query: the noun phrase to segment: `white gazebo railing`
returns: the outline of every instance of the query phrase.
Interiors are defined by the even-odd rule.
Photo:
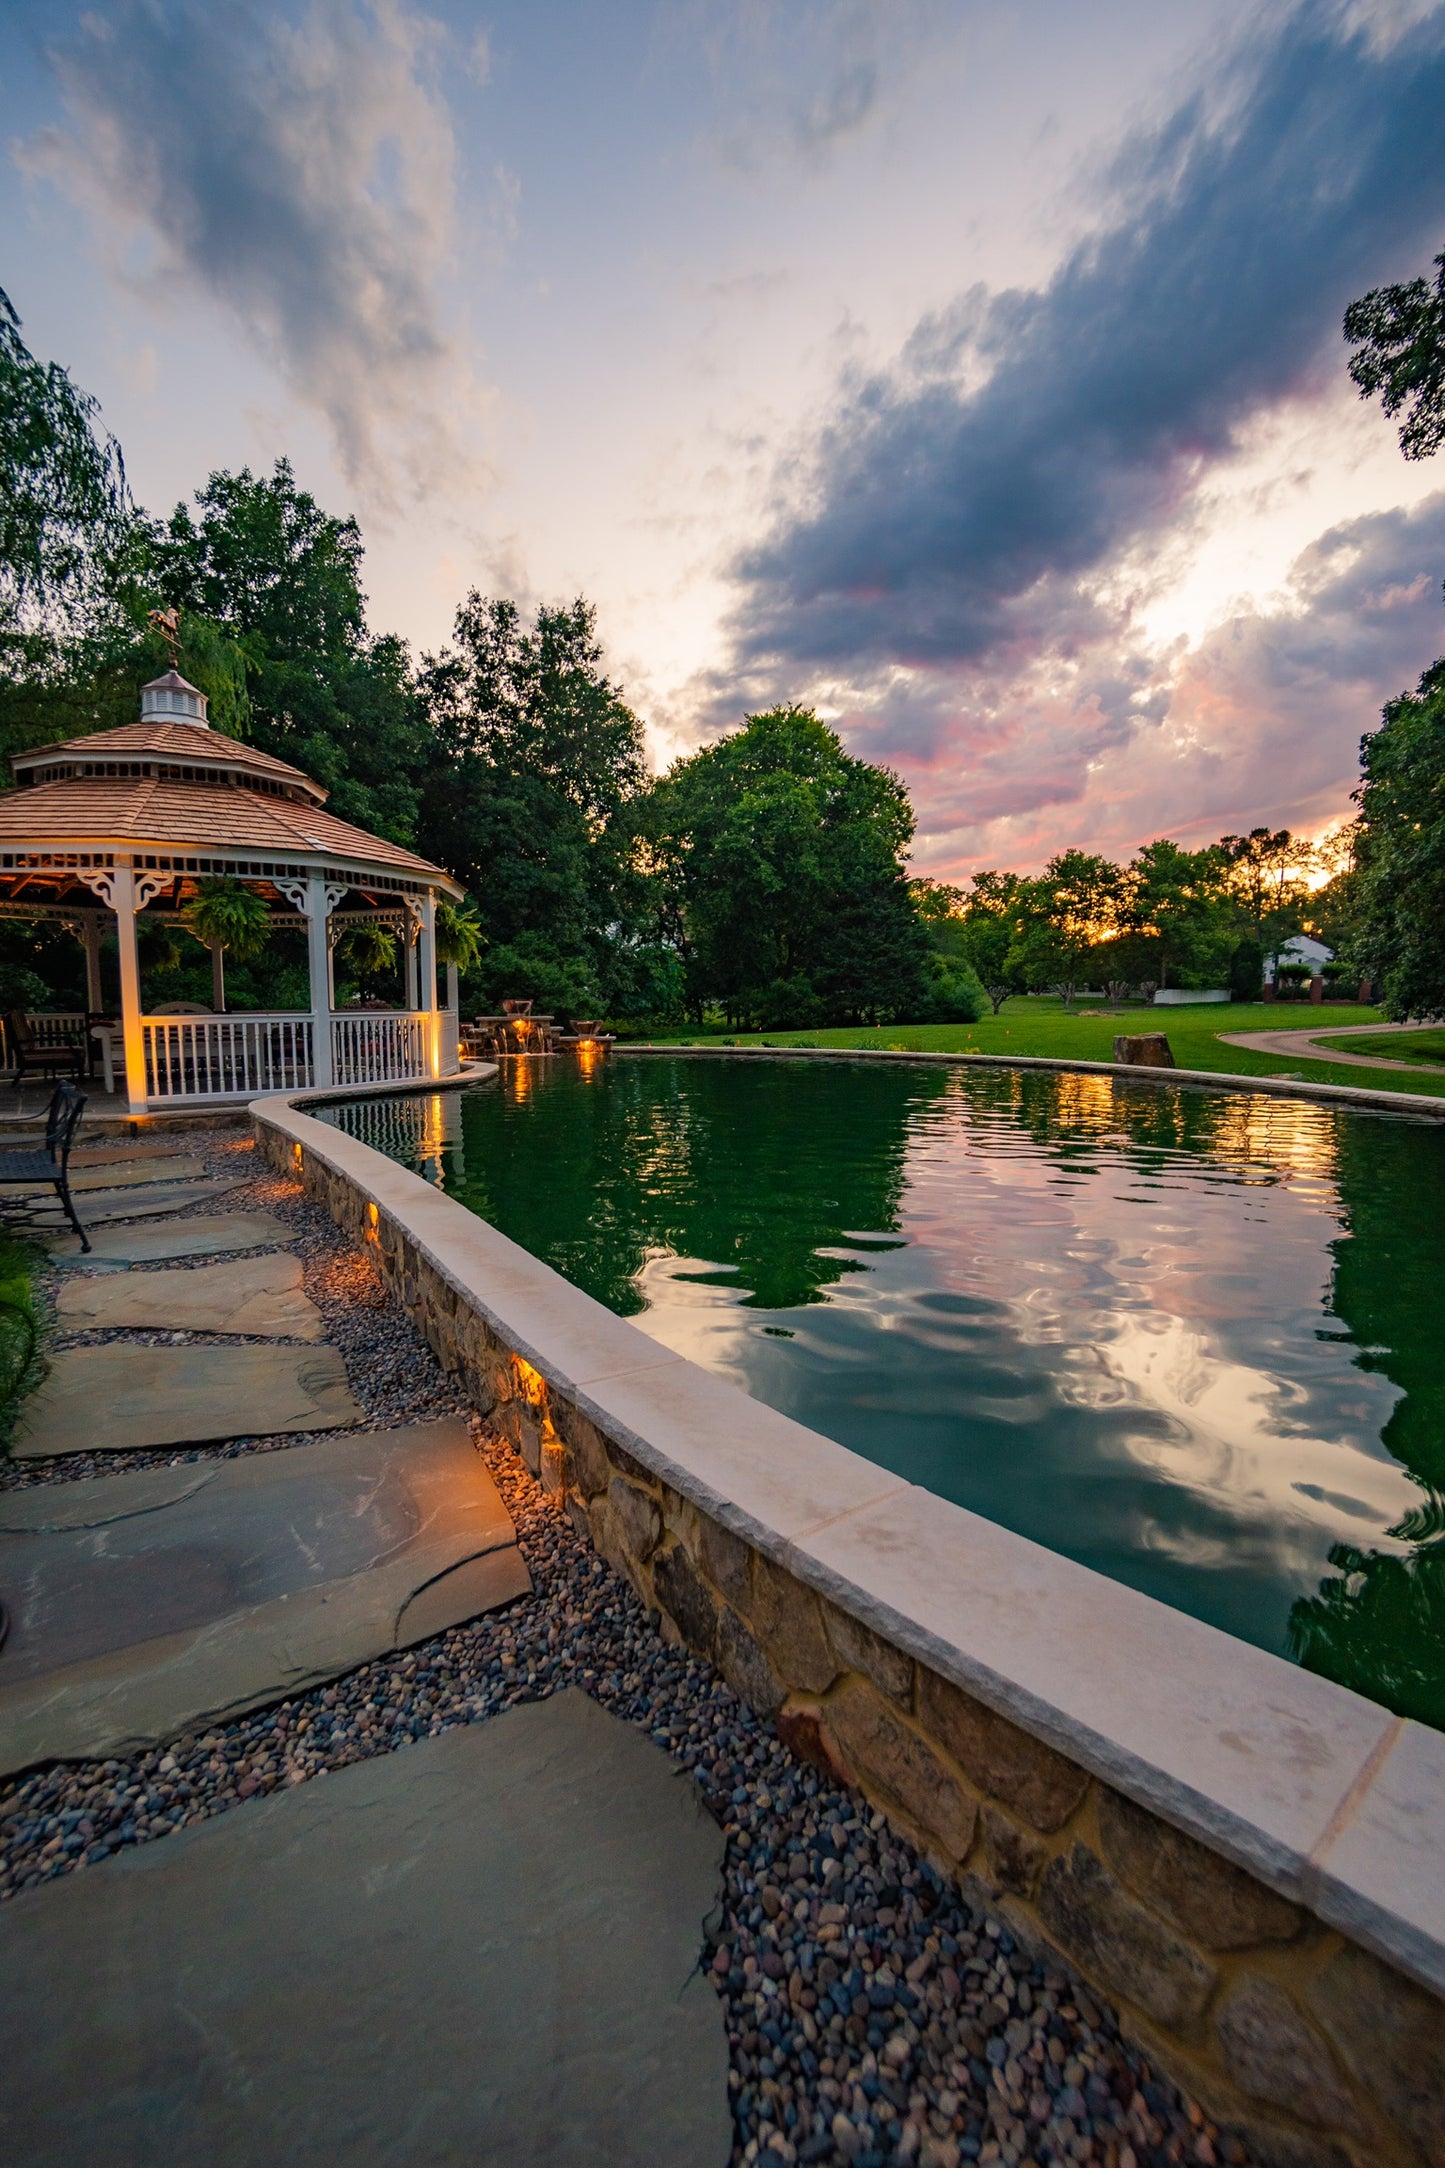
[[[346,1086],[421,1081],[456,1073],[457,1018],[451,1011],[397,1011],[330,1014],[331,1075],[323,1080],[317,1076],[316,1018],[300,1012],[267,1012],[141,1017],[140,1022],[147,1099],[161,1103],[248,1098],[269,1092],[310,1088],[321,1081]],[[112,1024],[94,1032],[102,1054],[107,1095],[124,1081],[125,1057],[123,1028]]]
[[[340,1085],[357,1085],[416,1079],[435,1073],[431,1065],[429,1041],[438,1021],[431,1012],[362,1012],[331,1017],[333,1081]]]
[[[310,1016],[260,1014],[142,1018],[147,1098],[158,1100],[254,1096],[264,1092],[303,1088],[311,1084],[315,1074],[313,1024]]]

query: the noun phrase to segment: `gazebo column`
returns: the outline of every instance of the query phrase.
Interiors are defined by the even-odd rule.
[[[428,889],[422,900],[421,921],[418,948],[420,1006],[427,1012],[426,1039],[429,1076],[439,1078],[442,1073],[440,1017],[437,1000],[436,947],[436,901],[434,893]]]
[[[419,920],[408,910],[404,915],[405,921],[404,934],[405,1004],[408,1009],[415,1011],[421,1007],[419,987]]]
[[[103,999],[100,956],[101,930],[98,915],[89,911],[82,920],[82,938],[85,956],[86,974],[86,1005],[89,1014],[98,1015],[103,1011]]]
[[[328,922],[331,900],[325,879],[318,875],[308,878],[304,906],[308,923],[308,956],[313,1048],[313,1083],[319,1087],[333,1083],[332,1031],[331,960]]]
[[[143,1114],[147,1108],[147,1091],[136,924],[136,913],[146,899],[137,893],[136,877],[131,867],[117,866],[112,873],[111,890],[117,926],[121,1011],[128,1104],[131,1114]]]

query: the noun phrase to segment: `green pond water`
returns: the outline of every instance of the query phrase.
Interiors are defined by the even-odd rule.
[[[1131,1586],[1332,1676],[1396,1710],[1445,1727],[1445,1338],[1440,1317],[1445,1241],[1445,1125],[1300,1101],[1085,1076],[916,1064],[613,1056],[583,1072],[572,1058],[508,1061],[499,1080],[453,1095],[357,1103],[327,1117],[423,1173],[619,1314],[755,1396],[903,1476]]]

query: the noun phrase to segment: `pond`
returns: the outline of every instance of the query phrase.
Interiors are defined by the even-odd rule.
[[[912,1481],[1155,1597],[1336,1678],[1399,1712],[1445,1726],[1445,1342],[1439,1308],[1445,1225],[1445,1124],[1296,1100],[1081,1075],[928,1064],[612,1056],[584,1068],[569,1058],[507,1061],[499,1081],[455,1094],[354,1103],[326,1117],[422,1172],[614,1311],[749,1393]]]

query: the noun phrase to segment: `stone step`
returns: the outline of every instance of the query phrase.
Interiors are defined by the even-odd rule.
[[[253,1177],[233,1179],[159,1184],[151,1183],[132,1189],[109,1187],[76,1199],[77,1214],[85,1226],[172,1213],[209,1203],[233,1192]],[[52,1188],[47,1201],[26,1199],[22,1208],[25,1217],[39,1232],[68,1224],[61,1205]],[[5,1194],[0,1190],[0,1206]]]
[[[324,1324],[318,1307],[302,1292],[303,1268],[300,1259],[286,1252],[270,1252],[187,1269],[145,1273],[74,1276],[60,1288],[56,1307],[62,1329],[69,1331],[118,1328],[242,1334],[314,1341],[324,1338]]]
[[[83,1254],[78,1239],[70,1234],[47,1245],[55,1264],[97,1271],[116,1270],[132,1265],[282,1245],[293,1240],[292,1230],[273,1214],[260,1212],[199,1215],[188,1219],[148,1225],[143,1222],[102,1229],[93,1234],[91,1252]]]
[[[0,1595],[11,1617],[11,1632],[0,1653],[0,1772],[50,1759],[134,1754],[161,1740],[297,1692],[530,1592],[530,1581],[505,1507],[461,1417],[251,1455],[137,1471],[0,1494]]]
[[[141,1346],[117,1343],[63,1350],[52,1357],[47,1377],[19,1409],[11,1449],[14,1458],[25,1459],[85,1452],[127,1451],[224,1441],[235,1437],[334,1429],[362,1422],[365,1413],[350,1390],[341,1354],[333,1347],[237,1346]]]
[[[512,2168],[724,2168],[731,2150],[724,2006],[699,1969],[705,1918],[717,1899],[723,1842],[685,1778],[638,1731],[573,1690],[277,1793],[20,1896],[0,1910],[0,2036],[25,2048],[0,2058],[0,2123],[16,2168],[165,2160],[168,2168],[364,2168],[493,2162]]]
[[[158,1164],[152,1159],[136,1164],[110,1162],[78,1166],[72,1153],[69,1185],[73,1194],[146,1185],[157,1186],[163,1182],[208,1179],[205,1163],[195,1158],[177,1154],[169,1161]],[[5,1195],[14,1198],[42,1197],[53,1200],[55,1192],[53,1183],[44,1180],[31,1183],[6,1185]]]
[[[75,1145],[71,1153],[71,1165],[86,1166],[185,1157],[182,1147],[155,1139]]]

